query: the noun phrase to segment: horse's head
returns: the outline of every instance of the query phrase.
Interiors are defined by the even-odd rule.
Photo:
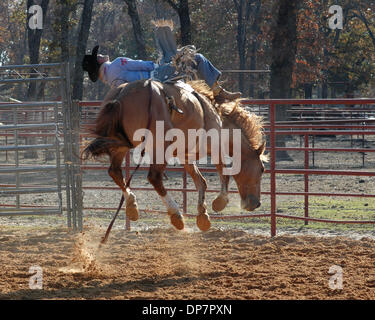
[[[261,178],[264,171],[264,167],[263,163],[268,158],[264,155],[265,145],[263,131],[263,118],[247,111],[241,107],[238,101],[221,104],[221,113],[223,121],[223,128],[236,129],[241,129],[241,147],[234,145],[238,140],[233,138],[231,142],[230,141],[232,156],[237,157],[236,161],[240,166],[238,173],[232,176],[236,182],[241,199],[241,207],[246,210],[253,211],[261,205],[260,199],[261,191]]]
[[[248,145],[244,145],[241,149],[241,168],[239,173],[233,176],[238,188],[241,199],[241,208],[248,211],[252,211],[261,206],[260,198],[261,192],[261,178],[264,171],[263,159],[263,155],[265,148],[265,142],[259,148],[255,150],[249,149]]]

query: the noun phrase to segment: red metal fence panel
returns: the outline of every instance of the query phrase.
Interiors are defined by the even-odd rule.
[[[309,197],[314,196],[363,197],[374,198],[375,194],[343,193],[322,193],[309,191],[309,175],[362,176],[375,176],[375,171],[347,170],[327,170],[309,169],[309,152],[316,152],[375,152],[375,150],[362,148],[353,149],[349,148],[317,148],[309,146],[309,136],[322,135],[375,135],[375,119],[344,119],[313,121],[299,121],[277,122],[276,117],[276,108],[280,105],[306,105],[313,106],[324,105],[328,106],[335,105],[375,105],[375,99],[276,99],[260,100],[255,99],[251,100],[242,100],[243,105],[268,105],[269,122],[265,126],[267,135],[269,135],[269,145],[268,149],[270,157],[269,170],[265,170],[270,176],[270,191],[261,193],[270,196],[270,214],[252,214],[236,216],[224,215],[210,215],[214,219],[224,219],[254,217],[270,217],[270,234],[275,237],[277,230],[277,218],[295,219],[303,220],[306,224],[310,221],[333,223],[352,223],[375,224],[375,221],[368,220],[356,220],[348,221],[313,218],[309,217]],[[276,195],[299,195],[304,197],[304,217],[293,216],[277,213]],[[276,169],[276,153],[279,150],[304,152],[304,169]],[[276,187],[276,177],[281,174],[300,174],[304,176],[304,192],[279,192]],[[299,148],[293,147],[276,147],[276,135],[298,135],[304,137],[304,146]],[[186,213],[187,209],[187,193],[196,191],[187,187],[187,178],[183,168],[169,168],[166,170],[183,172],[183,188],[167,189],[173,191],[179,191],[183,193],[183,210],[185,215],[190,216]],[[130,171],[134,169],[130,164],[130,154],[126,158],[124,169],[126,178],[130,176]],[[80,107],[98,107],[101,102],[80,102]],[[101,166],[83,165],[81,170],[98,170],[107,168]],[[217,172],[212,168],[200,168],[201,172]],[[153,188],[136,188],[133,190],[153,190]],[[208,192],[217,192],[220,190],[209,189]],[[127,219],[127,229],[130,229],[130,223]],[[141,167],[140,170],[148,170],[148,167]],[[81,137],[89,135],[83,133]]]

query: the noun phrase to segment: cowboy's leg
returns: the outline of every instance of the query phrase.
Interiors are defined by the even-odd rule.
[[[215,98],[217,97],[220,100],[234,100],[241,97],[241,92],[235,92],[233,93],[228,91],[223,88],[218,84],[218,80],[221,76],[221,72],[204,56],[199,53],[195,55],[195,60],[197,64],[196,68],[198,72],[199,77],[204,80],[209,86],[213,90]]]
[[[206,57],[199,53],[198,52],[195,56],[195,60],[197,64],[197,70],[199,75],[201,79],[205,80],[209,87],[213,87],[213,86],[217,81],[221,75],[221,73]]]

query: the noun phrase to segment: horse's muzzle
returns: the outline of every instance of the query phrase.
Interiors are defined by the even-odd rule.
[[[246,210],[247,211],[251,211],[255,210],[255,209],[260,207],[261,205],[260,201],[254,196],[253,195],[249,195],[246,199],[247,200],[241,200],[241,205],[242,209]]]

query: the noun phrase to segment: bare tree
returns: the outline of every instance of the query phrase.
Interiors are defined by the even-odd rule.
[[[270,88],[270,97],[276,99],[290,98],[292,79],[293,69],[295,64],[297,47],[297,11],[300,0],[291,1],[289,0],[279,0],[275,5],[274,10],[275,22],[273,26],[272,53]],[[276,118],[278,121],[287,119],[287,106],[278,106],[276,110]],[[290,158],[286,151],[279,151],[276,156],[280,159],[290,159]],[[280,135],[277,139],[277,143],[279,147],[285,146],[285,141]]]
[[[137,48],[138,58],[146,60],[147,58],[146,46],[145,43],[144,36],[140,21],[138,11],[137,12],[136,0],[124,0],[128,7],[128,13],[131,19],[133,28],[133,32],[135,39]]]
[[[43,29],[31,29],[29,26],[27,29],[28,42],[29,56],[31,64],[39,64],[40,45]],[[37,91],[37,86],[35,82],[30,82],[28,87],[27,96],[27,100],[35,100],[42,97],[41,96],[44,92],[44,88],[45,84],[41,83],[39,87],[39,91]],[[27,19],[27,24],[30,19],[35,13],[29,13],[29,9],[31,6],[39,4],[41,6],[43,15],[43,22],[45,19],[49,2],[49,0],[42,0],[41,3],[34,0],[27,0],[27,10],[28,14]],[[37,150],[29,150],[24,153],[24,158],[34,159],[38,157]],[[39,112],[31,112],[30,116],[33,121],[37,121],[40,114]],[[35,138],[26,138],[27,144],[35,144]],[[30,77],[36,77],[32,73]]]
[[[358,10],[358,14],[354,13],[353,14],[354,16],[358,18],[363,22],[370,37],[375,48],[375,37],[373,32],[370,27],[370,24],[368,20],[365,15],[361,9],[360,7]]]
[[[43,32],[43,28],[41,29],[35,28],[37,29],[31,29],[29,26],[27,29],[28,41],[28,45],[30,61],[31,64],[39,64],[39,54],[41,38]],[[45,19],[47,10],[48,8],[49,0],[43,0],[38,2],[37,4],[35,0],[27,0],[27,11],[32,6],[40,3],[40,5],[43,11],[43,20]],[[31,82],[28,88],[27,97],[28,100],[34,100],[36,97],[36,83]],[[33,13],[28,13],[27,24],[29,20],[33,15]]]
[[[297,5],[298,1],[279,0],[275,7],[276,22],[273,28],[272,51],[271,76],[271,98],[290,98],[290,90],[292,82],[292,76],[293,68],[295,63],[297,46],[297,24],[296,20],[297,16]]]
[[[261,33],[261,27],[260,29],[261,19],[261,0],[257,0],[254,5],[252,22],[250,26],[251,38],[249,45],[250,65],[250,70],[257,70],[257,53],[260,43],[258,37]],[[249,96],[255,98],[255,82],[254,75],[250,73],[249,78],[250,76],[249,92]]]
[[[239,56],[239,68],[242,70],[246,69],[246,57],[247,27],[252,19],[251,27],[251,31],[255,33],[259,31],[259,23],[258,18],[261,5],[261,0],[233,0],[234,4],[237,14],[237,48]],[[256,49],[257,51],[256,41],[252,41],[252,46],[250,49],[251,59],[250,68],[255,70],[256,64]],[[240,91],[244,92],[244,74],[240,72],[239,77],[239,87]],[[252,85],[250,89],[250,95],[254,97],[254,85]]]
[[[85,0],[80,20],[80,25],[78,35],[76,50],[74,71],[73,84],[73,99],[82,100],[83,94],[83,84],[84,72],[81,65],[84,56],[86,51],[87,44],[92,15],[94,0]]]
[[[191,36],[191,23],[189,9],[189,4],[188,0],[162,0],[164,1],[170,5],[177,13],[179,17],[180,22],[181,34],[181,42],[182,46],[189,45],[190,45],[192,41]]]
[[[60,27],[60,39],[61,57],[61,61],[66,62],[68,62],[70,54],[69,53],[69,17],[70,11],[69,0],[60,0],[58,5],[59,7],[58,14],[59,12],[59,18],[58,16]]]

